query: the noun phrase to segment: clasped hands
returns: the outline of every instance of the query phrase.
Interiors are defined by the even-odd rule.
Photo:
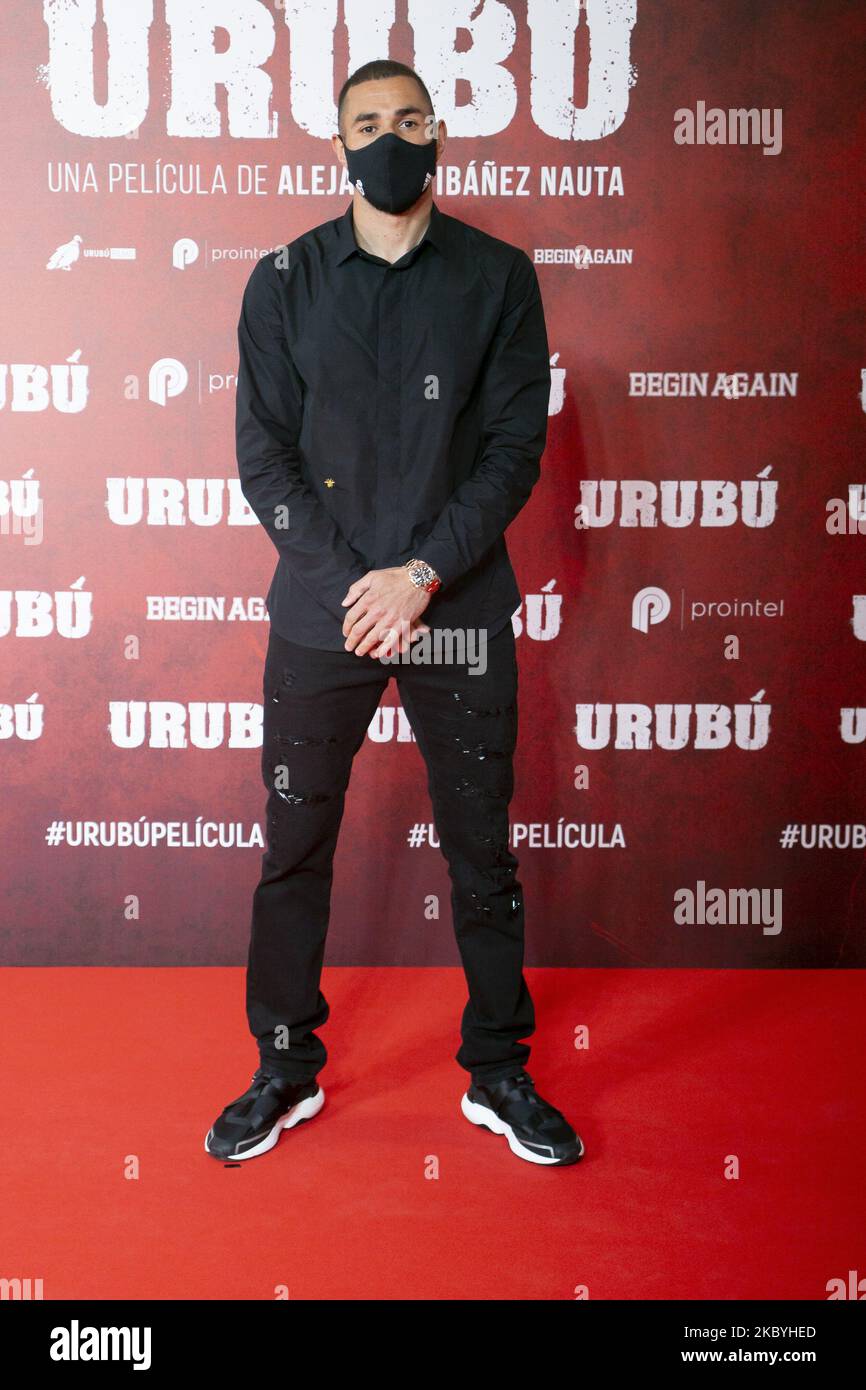
[[[348,606],[342,629],[346,638],[345,649],[359,656],[369,654],[375,658],[400,654],[422,635],[429,633],[430,628],[418,621],[432,598],[428,592],[413,583],[405,567],[392,567],[369,571],[350,586],[342,602],[343,606]]]

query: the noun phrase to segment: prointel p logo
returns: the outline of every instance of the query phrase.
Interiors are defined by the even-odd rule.
[[[659,624],[666,619],[670,612],[671,606],[669,597],[663,589],[652,586],[647,586],[635,594],[632,607],[632,626],[638,630],[646,633],[651,625]]]
[[[182,394],[188,383],[188,374],[185,365],[176,359],[164,358],[153,363],[149,373],[148,387],[150,400],[164,407],[167,399]]]
[[[57,1326],[51,1330],[50,1358],[56,1361],[132,1361],[134,1370],[145,1370],[151,1367],[151,1327],[108,1327],[80,1326],[77,1319],[73,1319],[69,1327]]]
[[[197,242],[190,238],[186,237],[178,239],[174,244],[172,255],[172,267],[182,270],[196,262],[199,256],[199,248]]]

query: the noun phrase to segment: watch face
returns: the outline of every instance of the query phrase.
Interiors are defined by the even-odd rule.
[[[417,561],[407,565],[408,571],[413,583],[431,593],[435,592],[441,585],[441,581],[437,578],[431,567],[422,561]]]

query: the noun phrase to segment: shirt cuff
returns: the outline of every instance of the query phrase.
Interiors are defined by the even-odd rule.
[[[453,582],[461,572],[454,558],[453,551],[451,547],[443,543],[425,542],[415,552],[415,558],[430,566],[439,577],[443,589]]]

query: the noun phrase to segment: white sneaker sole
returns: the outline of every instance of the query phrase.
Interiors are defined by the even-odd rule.
[[[271,1130],[257,1145],[243,1153],[231,1156],[213,1154],[208,1145],[214,1131],[211,1127],[205,1140],[204,1147],[206,1152],[226,1162],[242,1161],[263,1154],[275,1146],[283,1130],[291,1129],[299,1123],[312,1117],[320,1111],[324,1104],[325,1094],[320,1086],[314,1095],[299,1102],[282,1116],[278,1120]]]
[[[518,1140],[511,1126],[505,1123],[491,1108],[470,1100],[467,1091],[461,1099],[461,1111],[473,1125],[486,1127],[495,1134],[505,1136],[512,1153],[526,1160],[538,1164],[564,1166],[555,1155],[545,1156],[527,1148]],[[585,1150],[582,1139],[578,1136],[579,1150],[576,1161],[583,1156]]]

